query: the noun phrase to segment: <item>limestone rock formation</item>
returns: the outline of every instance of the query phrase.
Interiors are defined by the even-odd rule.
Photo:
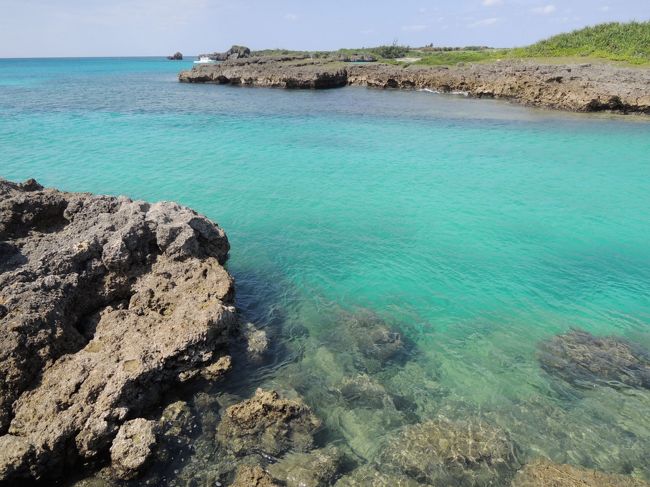
[[[250,57],[251,52],[249,48],[245,46],[233,45],[228,51],[224,52],[215,52],[208,54],[200,54],[199,57],[206,57],[212,60],[217,61],[221,61],[242,59]]]
[[[463,485],[476,486],[503,485],[517,467],[517,462],[513,444],[503,431],[478,421],[455,422],[444,420],[434,420],[419,424],[406,426],[393,437],[388,440],[381,455],[382,464],[393,468],[421,482],[437,485]]]
[[[556,336],[540,345],[539,359],[543,368],[552,375],[556,375],[570,383],[577,385],[588,383],[597,383],[618,386],[624,385],[641,388],[650,388],[650,353],[639,346],[618,337],[597,337],[587,332],[575,330],[568,333]]]
[[[540,64],[534,61],[515,60],[454,66],[391,65],[380,63],[367,63],[349,64],[337,56],[313,58],[307,55],[288,55],[230,59],[219,65],[201,65],[180,73],[178,81],[196,83],[239,84],[237,85],[322,89],[351,85],[385,89],[429,90],[444,93],[462,93],[470,96],[508,99],[528,105],[582,112],[607,111],[650,114],[650,71],[604,64],[593,66],[589,64]]]
[[[162,390],[219,360],[229,342],[231,330],[237,328],[233,300],[233,281],[223,266],[230,246],[223,230],[206,218],[185,207],[166,202],[151,204],[122,197],[96,196],[44,189],[33,180],[22,184],[0,181],[0,302],[3,308],[0,354],[0,436],[0,444],[12,445],[11,452],[0,449],[0,481],[23,475],[38,478],[59,475],[61,467],[77,460],[88,462],[107,451],[122,424],[156,403]]]
[[[217,430],[217,439],[224,448],[236,455],[243,455],[259,452],[274,456],[278,456],[290,450],[299,451],[306,451],[312,448],[313,440],[312,435],[316,429],[320,427],[320,421],[302,401],[281,398],[277,392],[258,389],[253,397],[226,409],[225,415],[219,424]]]
[[[122,424],[114,440],[110,449],[112,470],[117,478],[125,480],[135,478],[151,457],[156,441],[155,423],[142,418],[138,418]]]
[[[183,54],[180,52],[176,52],[176,53],[167,57],[168,60],[183,60]]]
[[[512,487],[650,487],[650,483],[627,476],[610,474],[568,465],[558,465],[545,460],[538,460],[527,465],[517,473],[512,483]]]

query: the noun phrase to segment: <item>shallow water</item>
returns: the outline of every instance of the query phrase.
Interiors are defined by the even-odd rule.
[[[538,342],[573,328],[624,337],[650,349],[650,123],[641,119],[563,114],[523,108],[502,102],[420,92],[381,91],[353,88],[318,93],[177,84],[176,73],[192,63],[141,59],[86,59],[82,60],[0,60],[0,176],[15,180],[30,178],[66,190],[118,194],[149,200],[176,200],[208,215],[226,229],[233,248],[228,266],[237,279],[238,304],[245,319],[268,331],[274,354],[258,367],[246,366],[227,393],[247,398],[257,385],[301,394],[326,423],[319,442],[332,441],[351,449],[360,462],[374,460],[382,438],[402,425],[442,416],[453,419],[481,418],[505,429],[520,448],[522,460],[539,457],[650,479],[650,390],[606,387],[575,388],[542,371],[537,358]],[[344,340],[350,323],[367,318],[386,322],[409,342],[408,357],[368,366]],[[370,406],[341,398],[341,383],[364,373],[404,403]],[[163,473],[167,479],[202,469],[214,459],[196,454]]]

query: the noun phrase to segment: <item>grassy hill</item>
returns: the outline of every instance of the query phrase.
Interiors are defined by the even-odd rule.
[[[527,47],[512,50],[512,54],[516,57],[593,57],[619,61],[624,61],[634,64],[641,64],[650,63],[650,22],[639,22],[621,23],[613,22],[585,28],[568,33],[557,35]]]
[[[619,23],[615,22],[588,27],[571,32],[560,34],[526,47],[510,49],[490,49],[441,51],[429,53],[424,50],[411,51],[409,55],[422,57],[418,64],[428,65],[451,64],[468,61],[473,62],[489,61],[501,58],[505,59],[520,58],[599,58],[609,60],[626,62],[632,64],[650,64],[650,22],[639,22]]]

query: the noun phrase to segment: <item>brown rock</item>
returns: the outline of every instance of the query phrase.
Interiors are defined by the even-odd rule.
[[[630,477],[621,475],[608,474],[594,470],[587,469],[566,465],[558,465],[545,460],[539,460],[527,465],[518,472],[512,483],[512,487],[649,487],[650,483]]]
[[[217,439],[222,446],[236,455],[243,455],[260,451],[270,455],[277,456],[289,450],[302,451],[310,450],[313,442],[312,433],[321,425],[320,421],[301,400],[282,399],[277,392],[258,389],[252,398],[227,408],[225,415],[217,429]]]
[[[0,180],[0,279],[0,302],[5,308],[0,339],[0,413],[0,435],[6,432],[27,444],[28,456],[0,457],[0,481],[21,475],[36,477],[56,475],[58,467],[77,458],[87,461],[107,451],[121,424],[157,402],[162,390],[212,364],[222,353],[215,351],[226,346],[237,319],[232,302],[232,280],[223,266],[229,247],[225,234],[218,226],[191,210],[172,203],[149,204],[122,198],[67,193],[44,189],[33,181],[22,185]]]
[[[280,485],[274,482],[273,478],[259,466],[242,465],[237,470],[236,475],[231,487],[280,487]]]
[[[156,443],[155,422],[139,418],[124,423],[120,428],[114,440],[110,449],[112,468],[115,476],[120,479],[131,479],[137,476],[150,458]]]

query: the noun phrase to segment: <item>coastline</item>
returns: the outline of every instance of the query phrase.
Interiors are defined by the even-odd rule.
[[[503,61],[487,64],[469,64],[450,67],[444,66],[392,65],[376,63],[346,63],[333,59],[313,59],[306,56],[270,56],[228,60],[218,64],[199,65],[179,74],[179,81],[186,83],[228,84],[255,87],[274,87],[292,89],[329,89],[347,86],[359,86],[382,89],[427,90],[444,93],[462,93],[474,98],[491,98],[504,99],[528,106],[576,112],[607,112],[650,115],[650,70],[646,69],[621,67],[609,64],[543,64],[530,61]]]

